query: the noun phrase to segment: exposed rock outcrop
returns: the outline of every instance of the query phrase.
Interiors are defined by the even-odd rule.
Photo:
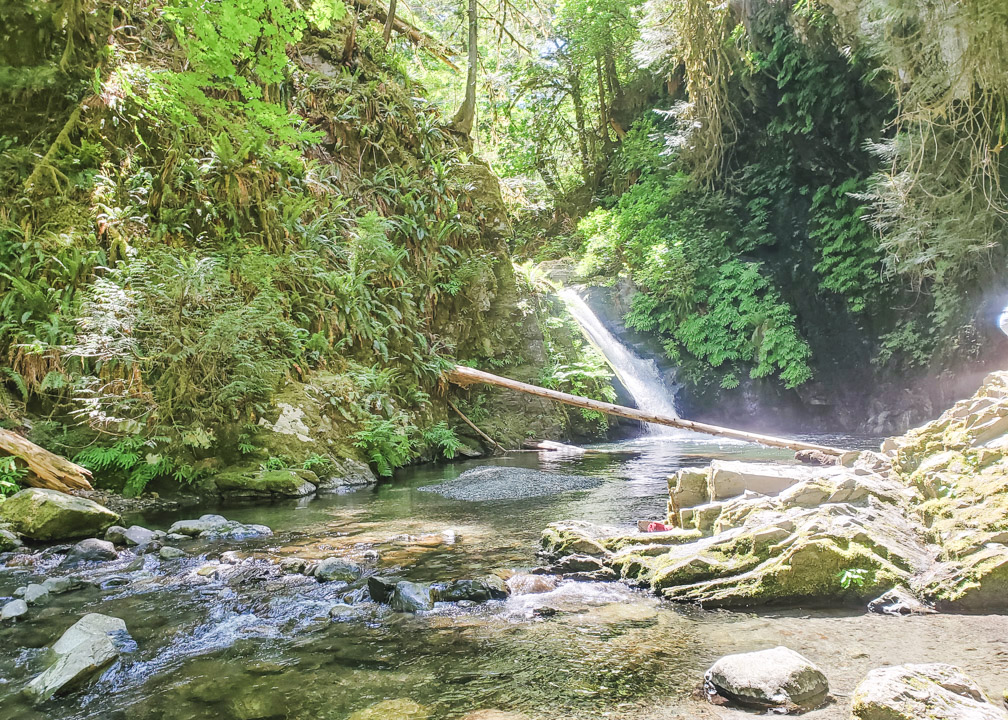
[[[1008,608],[1008,373],[992,373],[974,398],[959,403],[934,422],[883,443],[880,452],[867,451],[845,457],[846,465],[812,467],[795,464],[764,464],[716,461],[706,468],[685,468],[669,478],[668,532],[646,533],[574,523],[557,523],[543,531],[542,546],[562,567],[565,556],[578,554],[596,557],[626,580],[649,587],[671,599],[720,606],[805,602],[832,604],[867,601],[897,586],[907,590],[893,612],[926,612],[932,604],[940,608]]]

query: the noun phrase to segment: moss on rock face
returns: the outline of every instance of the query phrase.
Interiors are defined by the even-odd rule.
[[[30,488],[19,492],[5,500],[0,506],[0,519],[7,523],[17,532],[33,540],[53,540],[70,539],[100,535],[109,527],[121,520],[119,515],[93,501],[48,489]]]

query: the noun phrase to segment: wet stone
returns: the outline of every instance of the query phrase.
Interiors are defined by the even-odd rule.
[[[367,588],[372,600],[379,603],[388,603],[400,579],[396,578],[377,576],[370,576],[367,581]]]
[[[82,587],[85,583],[79,579],[71,576],[66,577],[49,577],[41,585],[51,594],[62,594]]]
[[[869,602],[867,607],[870,612],[891,615],[908,615],[931,614],[935,613],[934,609],[917,598],[908,591],[902,588],[895,588],[888,591],[879,597]]]
[[[64,564],[73,564],[81,562],[98,562],[118,559],[118,554],[112,542],[95,538],[88,538],[74,545],[67,554]]]
[[[346,720],[428,720],[431,714],[428,708],[408,699],[400,698],[399,699],[387,700],[354,712]]]
[[[431,610],[433,606],[430,587],[422,584],[405,581],[400,581],[396,586],[389,600],[389,605],[394,611],[414,613]]]
[[[28,605],[35,605],[44,603],[49,597],[49,591],[44,585],[32,583],[27,586],[23,598]]]
[[[160,558],[167,560],[180,558],[182,557],[186,557],[186,553],[180,549],[169,546],[160,547],[159,554]]]
[[[342,581],[348,583],[353,582],[361,576],[362,572],[361,568],[355,563],[346,559],[337,557],[331,557],[323,560],[316,566],[313,574],[315,578],[322,582]]]
[[[16,599],[6,603],[0,611],[0,621],[7,621],[17,619],[25,615],[28,611],[28,604],[22,599]]]
[[[514,575],[506,581],[507,586],[511,594],[517,595],[530,594],[538,594],[548,592],[556,589],[557,583],[556,578],[546,575],[540,575],[524,573],[520,573]]]

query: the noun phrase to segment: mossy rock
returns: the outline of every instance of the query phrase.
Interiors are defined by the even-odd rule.
[[[120,516],[107,508],[90,500],[70,495],[52,489],[30,488],[19,492],[5,500],[0,507],[0,520],[7,522],[17,533],[34,540],[58,540],[100,536],[107,528],[120,521]]]
[[[320,480],[312,471],[298,469],[251,471],[235,470],[219,473],[212,478],[218,492],[229,495],[272,495],[292,497],[300,497],[314,493]]]

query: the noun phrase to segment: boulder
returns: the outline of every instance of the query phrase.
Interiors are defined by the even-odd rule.
[[[167,560],[186,557],[186,553],[182,550],[171,546],[162,546],[158,552],[160,558]]]
[[[120,526],[113,526],[109,528],[105,535],[105,539],[118,545],[135,546],[146,545],[160,538],[158,533],[138,525],[134,525],[127,529]]]
[[[73,590],[83,586],[84,582],[77,578],[70,576],[66,577],[54,577],[46,578],[41,585],[51,594],[62,594]]]
[[[225,517],[213,514],[206,514],[197,519],[177,521],[170,526],[168,530],[168,536],[175,535],[183,535],[189,537],[196,537],[206,531],[212,530],[225,525],[229,522]]]
[[[97,562],[118,559],[118,554],[112,542],[95,538],[88,538],[74,545],[67,554],[63,564],[74,564],[82,562]]]
[[[349,583],[359,579],[362,573],[360,566],[353,562],[339,557],[331,557],[323,560],[316,566],[313,574],[315,578],[322,582],[340,581]]]
[[[408,699],[398,698],[399,699],[386,700],[366,708],[356,711],[349,716],[346,720],[427,720],[431,714],[428,708]]]
[[[39,488],[28,488],[6,499],[0,506],[0,519],[9,524],[17,533],[34,540],[55,540],[85,537],[102,533],[121,518],[106,507],[87,499],[66,494],[55,490]]]
[[[43,604],[49,597],[49,590],[42,584],[31,583],[26,587],[23,599],[28,605],[34,605]]]
[[[394,611],[414,613],[433,609],[432,593],[429,586],[408,581],[399,581],[389,599],[389,605]]]
[[[829,691],[828,681],[820,669],[805,657],[783,646],[772,649],[726,656],[717,661],[705,674],[705,686],[722,696],[741,705],[767,709],[813,708],[823,703]]]
[[[205,514],[198,519],[177,521],[170,527],[166,536],[179,535],[215,540],[220,539],[240,540],[272,536],[272,531],[264,525],[246,524],[235,521],[230,521],[223,516],[212,514]]]
[[[110,664],[118,657],[126,643],[131,642],[123,620],[95,613],[91,613],[83,617],[67,630],[52,647],[54,660],[50,666],[27,685],[26,692],[37,702],[42,702],[56,694],[69,689]]]
[[[0,611],[0,621],[15,620],[25,615],[28,611],[28,606],[24,599],[16,599],[6,603]]]
[[[367,464],[351,458],[332,458],[331,466],[326,473],[318,477],[317,490],[331,492],[346,488],[370,485],[377,482],[377,478]]]
[[[918,720],[922,718],[939,718],[943,720],[1008,720],[1008,715],[989,701],[979,686],[959,669],[946,664],[903,665],[872,670],[854,691],[851,720]]]

